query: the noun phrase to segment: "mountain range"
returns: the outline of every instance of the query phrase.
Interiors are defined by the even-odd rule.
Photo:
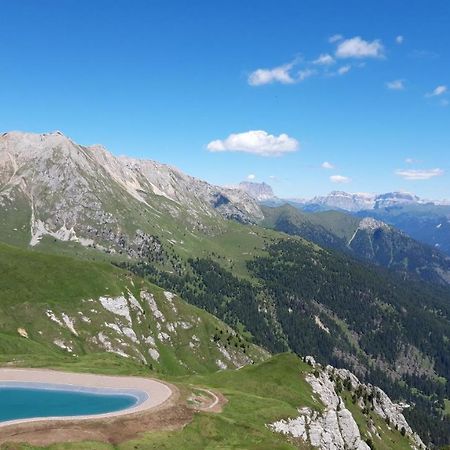
[[[450,206],[447,200],[424,200],[413,194],[402,192],[393,192],[381,194],[351,193],[340,191],[334,191],[325,196],[318,196],[309,200],[303,199],[283,199],[273,196],[260,199],[253,193],[258,192],[257,183],[246,183],[240,185],[240,187],[262,204],[268,206],[280,206],[284,204],[289,204],[304,212],[339,211],[355,215],[362,218],[371,217],[384,222],[402,231],[415,240],[434,247],[450,256]]]
[[[115,156],[100,146],[81,146],[59,132],[43,134],[8,132],[0,136],[0,270],[6,275],[0,279],[0,343],[3,361],[31,364],[82,364],[101,352],[103,361],[127,361],[127,367],[141,367],[165,376],[220,373],[207,381],[229,393],[232,416],[240,420],[253,402],[273,413],[251,419],[259,424],[255,435],[272,443],[275,438],[268,427],[295,437],[288,416],[324,425],[327,418],[283,405],[292,393],[299,407],[315,408],[310,395],[300,400],[298,383],[305,392],[310,388],[304,383],[311,367],[323,390],[332,376],[327,364],[354,372],[368,388],[333,377],[331,398],[341,395],[346,408],[358,418],[358,445],[349,448],[367,448],[370,439],[385,443],[379,436],[393,432],[391,442],[403,442],[401,433],[370,412],[376,408],[371,386],[377,385],[396,401],[409,403],[403,414],[426,444],[443,445],[450,442],[450,420],[444,411],[450,395],[450,372],[448,259],[439,250],[424,245],[380,219],[364,213],[381,209],[347,212],[320,205],[319,212],[304,211],[302,205],[267,206],[266,202],[278,202],[267,185],[255,188],[247,184],[234,188],[217,187],[156,162]],[[233,407],[240,382],[249,392],[248,404],[239,413]],[[270,357],[282,352],[314,356],[315,362],[306,365],[294,356]],[[333,401],[326,410],[341,425],[340,404]],[[227,370],[244,365],[255,366],[229,375]],[[409,426],[401,425],[413,445]],[[264,389],[274,390],[275,397],[268,397]],[[338,425],[335,440],[343,439]],[[298,367],[295,377],[288,367]],[[267,375],[269,366],[277,378]],[[308,435],[309,444],[318,437]],[[397,201],[390,196],[383,203]]]

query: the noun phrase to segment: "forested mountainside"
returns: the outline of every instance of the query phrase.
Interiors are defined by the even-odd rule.
[[[262,224],[270,228],[290,234],[300,236],[323,247],[337,250],[386,268],[392,269],[406,276],[412,276],[427,281],[444,284],[450,284],[450,258],[437,249],[413,239],[403,232],[386,223],[371,217],[358,217],[342,211],[329,211],[310,213],[301,211],[289,205],[285,205],[278,207],[262,207],[265,218]]]
[[[446,444],[450,430],[450,420],[445,413],[445,404],[449,394],[448,384],[442,381],[450,378],[449,342],[450,328],[449,313],[450,291],[443,287],[407,282],[381,269],[372,268],[335,253],[316,248],[300,240],[286,239],[268,245],[268,255],[257,257],[247,263],[251,279],[238,278],[219,264],[209,259],[190,260],[183,274],[172,274],[158,270],[151,264],[144,262],[123,264],[136,273],[180,294],[183,298],[215,314],[229,324],[252,333],[255,342],[274,352],[290,349],[301,355],[308,352],[316,356],[320,362],[349,368],[364,380],[380,386],[395,398],[409,402],[414,406],[405,413],[427,442]]]

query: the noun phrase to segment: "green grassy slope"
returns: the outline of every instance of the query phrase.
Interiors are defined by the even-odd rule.
[[[211,371],[217,370],[220,365],[232,367],[239,366],[250,359],[259,360],[265,357],[265,353],[247,341],[224,324],[206,312],[184,302],[176,296],[172,298],[161,289],[107,263],[96,263],[59,256],[43,254],[0,244],[0,363],[14,360],[23,365],[42,365],[55,364],[68,358],[75,359],[107,350],[128,356],[162,372],[176,374]],[[113,304],[119,296],[130,317],[119,315],[101,304],[100,297],[108,297]],[[150,349],[156,350],[159,355],[157,359],[149,353]]]

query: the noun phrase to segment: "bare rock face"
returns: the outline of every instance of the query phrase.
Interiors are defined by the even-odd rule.
[[[238,187],[242,190],[250,195],[251,197],[260,202],[277,199],[276,198],[273,191],[271,186],[265,183],[247,182],[241,182]]]
[[[184,174],[177,169],[156,162],[115,156],[99,145],[87,147],[77,144],[59,132],[40,134],[12,132],[0,135],[0,197],[1,215],[13,215],[19,203],[22,211],[28,204],[29,214],[30,246],[38,245],[43,236],[47,235],[59,240],[73,240],[85,245],[108,248],[112,250],[139,253],[147,250],[142,247],[146,240],[153,249],[155,238],[148,231],[161,217],[184,224],[188,232],[193,230],[208,233],[214,219],[218,224],[222,218],[230,218],[246,223],[252,223],[262,218],[262,212],[254,199],[238,189],[228,189],[215,186]]]
[[[300,437],[315,447],[328,450],[349,449],[370,450],[369,446],[361,439],[360,433],[357,425],[351,413],[345,407],[344,403],[335,390],[334,383],[330,380],[326,371],[322,371],[317,377],[310,375],[305,378],[312,387],[314,393],[317,394],[325,408],[322,413],[306,408],[299,409],[300,416],[295,419],[282,420],[271,424],[271,428],[275,431],[295,437]]]
[[[347,408],[340,394],[342,384],[354,393],[355,399],[361,408],[365,407],[368,400],[371,404],[371,409],[393,427],[404,432],[409,439],[413,448],[426,448],[419,436],[412,431],[402,413],[404,406],[393,403],[387,395],[379,388],[369,385],[362,384],[355,375],[345,369],[336,369],[331,366],[323,368],[310,357],[305,357],[306,362],[315,367],[314,374],[306,375],[306,380],[311,386],[314,393],[320,400],[323,407],[323,411],[313,410],[309,408],[300,408],[298,417],[291,419],[277,421],[269,425],[272,430],[296,438],[300,438],[314,447],[327,450],[370,450],[369,446],[363,439],[357,424],[352,414]],[[377,429],[372,426],[371,435],[377,436]]]

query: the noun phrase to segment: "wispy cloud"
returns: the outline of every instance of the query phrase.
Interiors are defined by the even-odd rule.
[[[400,45],[401,44],[404,42],[404,37],[402,35],[398,35],[397,37],[396,35],[395,42]]]
[[[352,38],[341,41],[338,45],[335,54],[337,58],[378,58],[383,57],[384,53],[384,48],[380,40],[367,41],[358,36],[357,36]]]
[[[337,74],[339,75],[343,75],[347,73],[351,70],[351,66],[350,65],[346,65],[341,67],[337,70]]]
[[[331,182],[339,184],[345,184],[351,182],[351,180],[349,177],[340,175],[333,175],[329,177],[329,178]]]
[[[412,158],[409,157],[405,159],[405,163],[408,164],[414,164],[420,162],[419,160]]]
[[[446,93],[447,93],[448,89],[446,85],[439,85],[431,92],[427,94],[426,93],[426,97],[433,97],[440,96]]]
[[[343,39],[343,36],[340,34],[334,34],[328,39],[329,43],[335,43]]]
[[[263,130],[251,130],[246,132],[231,134],[224,140],[216,140],[212,141],[207,145],[207,149],[212,152],[242,152],[249,153],[261,156],[280,156],[284,154],[297,151],[300,147],[300,142],[284,133],[277,136],[269,133]]]
[[[295,82],[295,79],[291,75],[290,71],[295,66],[295,61],[289,63],[269,69],[258,69],[251,73],[248,78],[248,83],[253,86],[258,86],[267,84],[271,84],[277,82],[283,84],[291,84]]]
[[[313,61],[313,64],[318,65],[330,65],[335,63],[335,60],[330,54],[326,53],[325,54],[321,54],[317,59]]]
[[[334,164],[331,163],[327,161],[324,161],[321,165],[322,168],[325,169],[330,170],[335,168]]]
[[[248,176],[247,174],[247,179],[251,181],[256,179],[256,175],[254,174],[249,174]]]
[[[414,181],[421,180],[428,180],[435,177],[440,176],[444,174],[443,170],[439,168],[425,170],[406,169],[400,169],[396,170],[395,174],[401,177],[406,180]]]
[[[386,87],[391,90],[403,90],[405,89],[404,80],[398,79],[399,80],[395,80],[388,82],[386,82]]]
[[[303,81],[308,78],[316,74],[316,71],[311,69],[305,69],[297,72],[296,80],[299,81]]]
[[[334,52],[328,52],[320,53],[318,57],[312,60],[304,60],[298,57],[290,62],[270,68],[259,68],[250,73],[247,80],[249,85],[254,86],[259,86],[271,84],[279,84],[290,85],[299,83],[313,76],[331,77],[348,73],[354,67],[363,67],[364,63],[360,59],[371,58],[380,58],[384,56],[384,48],[380,40],[367,41],[358,36],[346,40],[342,35],[335,35],[329,38],[329,42],[333,44]],[[345,65],[333,70],[329,68],[336,63],[336,59],[357,59],[360,61],[350,63],[347,61]]]

